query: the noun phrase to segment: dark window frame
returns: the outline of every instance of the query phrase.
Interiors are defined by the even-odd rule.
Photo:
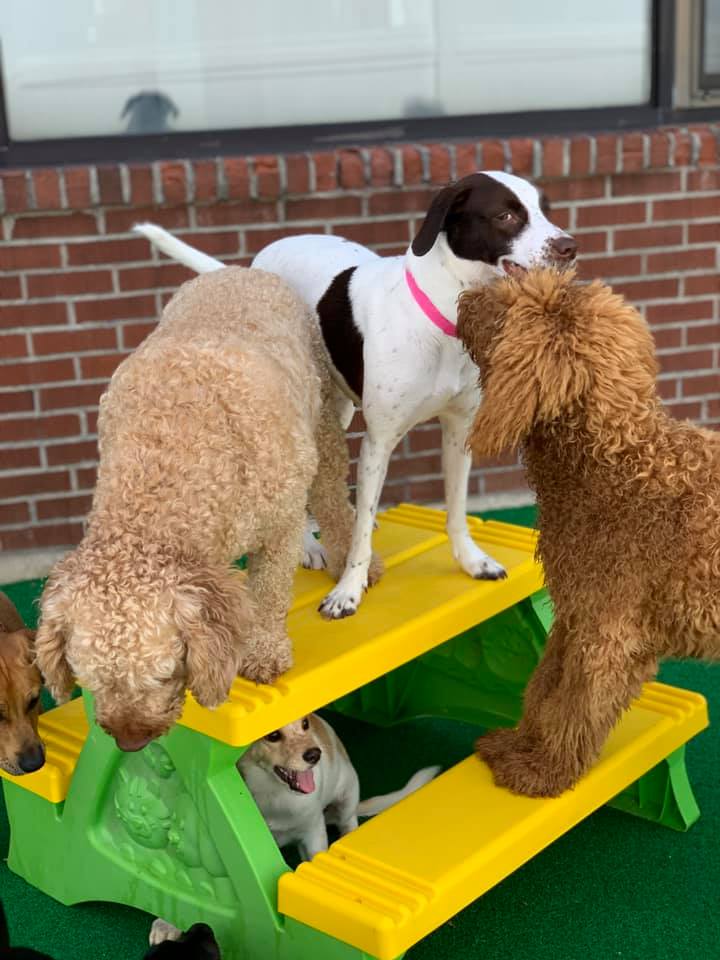
[[[0,72],[0,167],[149,161],[158,159],[193,158],[221,155],[241,155],[323,151],[342,147],[442,140],[460,140],[502,137],[619,131],[661,125],[720,119],[720,106],[674,109],[672,101],[675,63],[675,0],[653,0],[651,10],[651,86],[649,102],[644,105],[597,108],[372,121],[352,123],[253,128],[134,136],[106,136],[30,141],[11,141],[9,137],[2,76]]]

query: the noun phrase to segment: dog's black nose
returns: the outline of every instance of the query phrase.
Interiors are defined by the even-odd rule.
[[[24,749],[18,757],[18,765],[24,773],[30,773],[38,770],[45,764],[45,752],[42,743],[36,743]]]
[[[550,246],[555,258],[561,260],[570,260],[574,259],[577,253],[578,245],[575,239],[567,234],[550,239]]]
[[[318,747],[314,747],[305,751],[303,755],[303,760],[311,765],[315,765],[319,760],[321,756],[321,749]]]

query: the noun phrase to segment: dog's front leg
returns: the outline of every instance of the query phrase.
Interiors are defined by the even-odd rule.
[[[395,434],[373,433],[368,424],[368,432],[363,439],[359,458],[355,521],[349,554],[343,575],[337,585],[322,601],[319,610],[326,619],[338,619],[355,614],[361,601],[364,590],[374,582],[373,575],[381,572],[372,567],[372,538],[373,526],[390,456],[399,436]]]
[[[302,859],[306,861],[310,860],[318,853],[328,850],[328,841],[327,830],[322,810],[318,817],[314,819],[305,832],[302,838],[298,843],[298,850]]]
[[[447,508],[447,531],[451,541],[454,557],[465,572],[475,579],[497,580],[507,577],[505,569],[473,542],[468,530],[466,514],[468,481],[471,465],[471,457],[466,451],[466,442],[472,418],[453,413],[440,416],[442,432],[442,460]]]

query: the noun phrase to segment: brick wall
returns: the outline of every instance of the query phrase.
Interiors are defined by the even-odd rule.
[[[117,363],[146,336],[167,297],[189,273],[152,252],[147,242],[128,233],[135,220],[150,219],[178,232],[182,238],[225,261],[246,264],[265,243],[290,233],[319,231],[344,235],[388,254],[404,253],[435,191],[449,180],[479,169],[504,169],[541,180],[553,203],[553,219],[578,237],[584,274],[608,279],[643,309],[654,330],[662,362],[661,392],[675,414],[713,425],[720,424],[720,282],[717,267],[717,244],[720,237],[720,127],[701,127],[566,138],[498,140],[292,155],[5,171],[0,172],[0,536],[4,550],[77,542],[95,483],[97,401]],[[438,430],[432,423],[413,431],[393,457],[385,492],[385,501],[442,499]],[[522,473],[514,459],[479,464],[472,474],[471,494],[486,494],[523,489]],[[350,440],[355,455],[360,441],[356,433]]]

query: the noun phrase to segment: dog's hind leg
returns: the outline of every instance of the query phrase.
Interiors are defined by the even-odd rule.
[[[451,541],[454,557],[465,572],[475,579],[495,580],[505,578],[507,574],[504,568],[474,543],[468,531],[466,514],[468,481],[471,465],[471,457],[466,451],[466,442],[471,423],[470,419],[461,413],[453,413],[440,416],[442,431],[442,460],[447,508],[447,531]]]

